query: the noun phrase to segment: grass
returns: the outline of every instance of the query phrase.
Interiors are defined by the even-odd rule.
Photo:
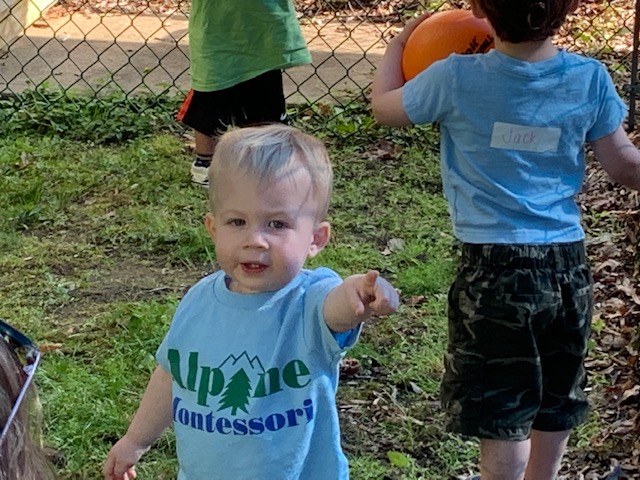
[[[0,316],[29,333],[46,353],[37,377],[45,421],[45,442],[61,452],[56,466],[61,480],[100,479],[101,465],[111,445],[124,433],[155,364],[154,355],[179,301],[189,286],[214,268],[215,254],[201,222],[206,208],[205,190],[188,184],[188,170],[191,153],[169,118],[143,99],[137,104],[124,104],[113,98],[114,107],[97,112],[92,100],[79,98],[53,104],[46,93],[31,93],[21,98],[0,102],[0,120],[5,130],[0,137],[0,205]],[[357,374],[343,377],[338,395],[344,447],[350,461],[353,480],[384,479],[456,479],[476,469],[477,443],[444,432],[442,415],[437,402],[446,334],[446,293],[456,265],[456,250],[440,185],[437,150],[438,136],[432,128],[388,130],[376,126],[366,108],[354,104],[346,112],[301,110],[294,112],[300,127],[316,133],[327,143],[335,166],[335,192],[330,214],[333,230],[332,243],[308,265],[327,265],[344,275],[372,268],[379,269],[402,292],[403,304],[398,314],[367,324],[359,343],[348,355],[360,362]],[[143,459],[138,468],[140,479],[175,479],[174,437],[169,430]],[[583,449],[602,421],[595,413],[590,422],[577,431],[573,444]],[[49,106],[46,122],[35,122],[33,113]],[[6,102],[19,105],[19,114],[9,116]],[[157,103],[170,105],[171,99],[160,99]],[[98,129],[94,119],[103,118]]]
[[[0,140],[1,204],[6,206],[0,213],[0,315],[26,331],[47,351],[37,378],[44,412],[46,443],[59,450],[63,459],[57,466],[61,479],[97,479],[109,446],[124,433],[154,366],[154,354],[179,300],[188,287],[213,268],[214,253],[201,221],[206,208],[205,190],[188,184],[190,152],[169,121],[143,101],[142,105],[121,105],[97,112],[97,105],[80,97],[56,104],[48,95],[34,92],[10,101],[19,114],[2,118],[7,130]],[[474,458],[474,449],[442,433],[439,427],[424,429],[425,416],[434,414],[445,334],[444,296],[455,264],[445,205],[441,195],[436,150],[437,136],[431,129],[393,132],[376,127],[365,108],[353,106],[348,116],[337,114],[328,120],[317,112],[296,112],[301,127],[316,132],[327,142],[335,165],[335,193],[331,213],[333,241],[309,266],[324,264],[344,275],[376,267],[401,290],[406,303],[398,314],[368,326],[351,356],[361,361],[360,373],[345,380],[339,395],[346,450],[352,464],[352,478],[442,478],[443,472],[465,471]],[[140,478],[174,478],[176,466],[172,433],[168,432],[139,464]],[[320,127],[326,120],[334,123],[334,132],[354,132],[347,140],[325,135]],[[95,119],[110,118],[96,129]],[[43,122],[33,120],[47,109]],[[435,452],[427,462],[426,450]]]

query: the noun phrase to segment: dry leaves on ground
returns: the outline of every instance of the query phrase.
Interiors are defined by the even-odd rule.
[[[591,403],[604,428],[592,437],[591,446],[596,453],[601,448],[602,457],[598,459],[601,464],[609,463],[613,472],[618,472],[618,478],[640,478],[640,377],[639,373],[640,321],[640,299],[637,277],[640,257],[637,249],[640,232],[640,198],[637,192],[633,192],[612,183],[592,157],[588,167],[584,191],[580,196],[587,231],[589,255],[593,266],[595,305],[592,339],[593,345],[586,363],[591,379],[598,379],[590,390]],[[589,465],[593,458],[576,459],[576,467]],[[640,137],[636,134],[631,137],[640,147]],[[582,475],[589,472],[578,471]]]

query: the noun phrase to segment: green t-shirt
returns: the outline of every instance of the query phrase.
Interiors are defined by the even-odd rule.
[[[189,20],[189,42],[192,84],[193,89],[199,91],[214,91],[225,89],[269,71],[310,63],[311,57],[298,23],[295,10],[291,0],[193,0]]]

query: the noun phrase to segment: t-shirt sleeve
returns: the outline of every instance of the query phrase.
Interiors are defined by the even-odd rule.
[[[586,137],[587,142],[599,139],[612,133],[619,128],[627,115],[627,107],[618,94],[612,81],[611,77],[605,67],[601,65],[596,78],[597,97],[600,101],[600,105],[594,123],[588,131]]]
[[[324,349],[334,355],[342,355],[357,342],[361,328],[361,324],[348,331],[338,333],[331,330],[326,323],[323,312],[324,304],[328,293],[343,282],[336,272],[324,267],[321,267],[314,270],[311,274],[305,300],[305,311],[312,319],[313,327],[307,331],[310,333],[315,332],[319,333]]]
[[[451,110],[451,89],[440,87],[453,79],[451,72],[451,62],[449,58],[434,63],[404,85],[402,92],[403,107],[408,117],[413,124],[426,124],[439,121],[444,114]]]
[[[170,372],[170,366],[168,360],[168,351],[167,342],[168,332],[156,351],[155,357],[157,363],[161,368],[167,372]]]
[[[168,352],[171,335],[177,330],[178,332],[182,328],[189,328],[185,323],[189,315],[185,316],[185,313],[193,303],[192,300],[202,294],[202,290],[210,288],[210,278],[206,277],[188,290],[186,294],[178,304],[167,333],[156,351],[155,357],[158,365],[166,371],[170,372],[170,365],[168,357]]]
[[[345,351],[352,347],[356,343],[360,333],[363,324],[360,324],[352,329],[345,332],[336,332],[330,331],[341,349]]]

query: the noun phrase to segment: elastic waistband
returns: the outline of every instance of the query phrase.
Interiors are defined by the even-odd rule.
[[[549,268],[560,270],[580,266],[588,261],[583,240],[578,242],[544,245],[534,245],[516,244],[512,245],[500,244],[470,244],[466,243],[462,245],[462,262],[476,265],[509,267],[514,268]]]

